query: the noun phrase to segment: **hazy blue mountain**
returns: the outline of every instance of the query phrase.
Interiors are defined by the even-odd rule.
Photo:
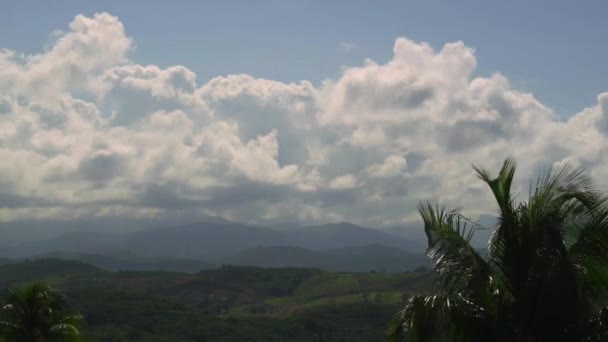
[[[380,229],[385,233],[404,238],[412,242],[408,249],[410,251],[422,252],[426,250],[427,242],[422,223],[417,224],[410,224],[398,226],[387,227]],[[492,215],[481,215],[479,218],[473,221],[476,229],[472,242],[473,246],[481,248],[485,248],[497,222],[497,218]]]
[[[204,222],[164,228],[137,229],[126,234],[106,233],[117,228],[96,231],[72,231],[41,240],[29,241],[0,249],[0,257],[21,258],[41,256],[52,256],[80,260],[108,270],[162,270],[192,272],[207,268],[224,261],[239,263],[249,258],[260,261],[252,264],[258,266],[286,266],[321,267],[330,270],[349,271],[390,270],[404,270],[420,264],[418,257],[422,255],[421,243],[393,234],[344,222],[314,226],[278,229],[234,223],[221,219],[210,219]]]
[[[65,220],[43,221],[31,220],[0,223],[0,240],[6,245],[14,245],[26,242],[43,242],[58,237],[67,233],[82,232],[112,234],[128,234],[138,230],[154,227],[154,222],[150,220],[118,219],[102,218],[104,219],[79,219]]]
[[[0,240],[2,244],[7,246],[20,244],[26,242],[38,241],[42,242],[52,238],[58,237],[67,233],[79,232],[98,233],[118,235],[128,235],[138,231],[161,227],[185,225],[197,222],[229,223],[231,222],[220,217],[212,216],[207,216],[185,217],[172,215],[173,216],[144,219],[103,217],[99,218],[74,219],[58,220],[26,220],[11,222],[0,222]]]
[[[229,257],[222,260],[222,264],[245,266],[274,267],[278,268],[285,267],[311,267],[315,268],[326,262],[326,255],[320,252],[313,251],[302,247],[286,246],[268,246],[266,247],[258,247],[245,250],[234,256]]]
[[[237,224],[211,223],[205,222],[185,226],[147,230],[136,233],[127,238],[125,247],[137,255],[149,257],[168,257],[191,258],[207,260],[214,260],[232,255],[244,250],[258,246],[264,246],[281,244],[282,234],[271,229],[260,227]]]
[[[385,227],[380,230],[385,233],[397,236],[413,241],[422,241],[426,242],[426,236],[424,232],[422,224],[417,225],[397,226]]]
[[[268,267],[294,267],[319,268],[330,271],[345,272],[358,272],[379,271],[396,272],[412,270],[427,264],[426,258],[420,254],[413,254],[396,247],[372,245],[354,246],[322,251],[315,251],[305,248],[289,246],[258,247],[244,251],[233,257],[224,259],[223,263],[234,265]]]
[[[123,237],[118,235],[114,235],[95,232],[71,232],[62,234],[45,240],[24,242],[15,246],[10,247],[6,247],[0,251],[1,256],[13,258],[21,258],[34,256],[59,251],[66,253],[105,253],[107,254],[117,252],[122,246]]]
[[[208,260],[216,260],[232,256],[245,250],[257,247],[280,246],[287,246],[300,247],[313,250],[323,250],[353,246],[363,246],[372,244],[405,248],[412,247],[411,243],[406,239],[390,235],[380,231],[347,223],[340,223],[315,226],[279,231],[269,228],[237,224],[207,223],[202,223],[185,226],[141,231],[132,235],[127,239],[125,247],[137,255],[146,256],[167,256]]]
[[[428,259],[423,253],[414,253],[404,249],[396,247],[390,247],[379,245],[367,245],[365,246],[354,246],[331,250],[327,253],[340,261],[339,269],[356,271],[360,272],[371,271],[381,271],[394,272],[411,271],[420,267],[428,265]]]
[[[113,271],[164,271],[188,273],[196,273],[202,270],[214,268],[218,266],[198,260],[170,258],[144,258],[125,253],[120,255],[86,254],[64,253],[58,252],[56,253],[51,253],[39,256],[41,258],[50,258],[70,260],[76,260],[87,263],[104,270]]]
[[[364,246],[372,244],[397,247],[406,249],[415,247],[416,244],[404,238],[388,234],[379,230],[362,227],[351,223],[343,222],[315,226],[305,227],[285,232],[287,239],[287,245],[297,246],[317,250],[322,250],[353,246]]]

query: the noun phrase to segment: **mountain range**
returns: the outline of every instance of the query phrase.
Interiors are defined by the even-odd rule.
[[[405,234],[368,228],[345,222],[303,227],[279,229],[231,222],[221,219],[211,219],[203,222],[160,228],[156,227],[149,228],[137,227],[121,233],[111,229],[90,231],[71,229],[66,232],[37,240],[31,239],[4,246],[0,249],[0,257],[16,259],[53,256],[68,259],[77,259],[107,270],[158,270],[192,272],[225,264],[274,267],[312,267],[335,271],[402,271],[414,269],[426,263],[423,253],[426,241],[406,239]],[[42,230],[36,226],[33,231]]]

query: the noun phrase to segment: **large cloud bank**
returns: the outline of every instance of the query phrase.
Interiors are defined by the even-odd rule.
[[[527,192],[529,178],[546,166],[569,162],[588,168],[599,181],[606,179],[608,169],[605,162],[608,128],[608,93],[598,95],[598,103],[562,121],[530,94],[513,89],[505,76],[475,77],[476,59],[473,50],[460,42],[446,43],[438,52],[426,44],[400,38],[395,40],[393,57],[385,64],[366,59],[361,66],[345,68],[341,76],[316,86],[309,82],[287,83],[241,75],[219,76],[202,85],[186,66],[161,67],[137,64],[128,58],[134,44],[119,19],[105,12],[92,17],[78,16],[47,50],[32,56],[0,48],[0,220],[54,217],[188,215],[217,215],[235,220],[257,222],[301,221],[314,222],[346,220],[371,225],[396,224],[414,219],[417,201],[427,199],[467,208],[472,215],[493,211],[491,197],[472,173],[471,162],[495,169],[506,155],[519,159],[518,190]]]

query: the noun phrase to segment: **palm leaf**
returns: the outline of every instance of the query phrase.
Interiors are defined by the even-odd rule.
[[[489,265],[470,244],[475,228],[457,211],[449,211],[439,208],[434,208],[430,203],[419,205],[419,211],[423,220],[429,244],[427,254],[433,263],[435,274],[439,282],[440,288],[448,293],[462,293],[466,295],[479,294],[481,289],[487,285],[490,273]]]
[[[387,341],[424,342],[435,341],[460,342],[478,340],[488,332],[477,328],[478,323],[485,319],[484,310],[460,294],[440,293],[424,297],[420,295],[413,296],[403,310],[398,313],[391,322],[387,335]]]

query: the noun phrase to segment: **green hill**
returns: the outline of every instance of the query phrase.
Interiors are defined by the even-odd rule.
[[[0,287],[6,287],[13,283],[24,282],[51,277],[63,277],[71,275],[82,274],[89,276],[101,272],[101,270],[89,264],[74,260],[50,259],[33,259],[35,260],[15,261],[3,261],[3,264],[0,264]]]
[[[266,268],[226,266],[193,274],[165,272],[107,272],[76,261],[50,259],[17,263],[0,266],[0,275],[6,285],[43,278],[66,294],[72,306],[84,315],[86,322],[84,332],[89,341],[375,341],[382,340],[386,323],[410,294],[430,288],[430,275],[421,273],[335,273],[309,268]]]

